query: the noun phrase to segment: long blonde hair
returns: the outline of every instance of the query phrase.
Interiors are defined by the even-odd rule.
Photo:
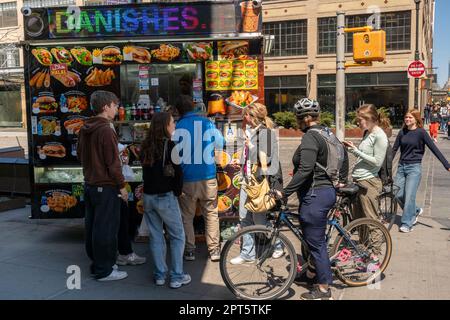
[[[375,123],[381,127],[381,128],[386,129],[391,127],[390,119],[380,112],[378,112],[377,108],[372,104],[365,104],[363,105],[357,109],[357,116],[365,119]]]
[[[268,113],[267,108],[266,106],[260,103],[254,103],[246,108],[244,111],[244,115],[249,115],[256,126],[263,124],[266,128],[270,129],[274,129],[274,124],[270,117],[268,117]]]

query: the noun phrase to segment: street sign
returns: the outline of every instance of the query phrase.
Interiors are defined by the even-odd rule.
[[[420,78],[424,76],[425,75],[425,71],[426,69],[424,63],[421,61],[418,60],[411,62],[408,67],[408,77],[411,78]]]

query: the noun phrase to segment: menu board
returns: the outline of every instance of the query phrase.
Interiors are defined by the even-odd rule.
[[[209,91],[243,90],[254,90],[258,89],[258,64],[257,60],[237,60],[233,61],[223,60],[221,61],[210,61],[206,62],[205,73],[206,90]]]

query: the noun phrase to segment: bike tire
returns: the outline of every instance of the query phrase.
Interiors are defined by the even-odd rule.
[[[386,220],[385,223],[382,222],[385,227],[390,231],[396,219],[398,208],[398,203],[396,197],[391,193],[382,193],[378,198],[379,213],[382,218]],[[390,205],[386,205],[387,202]],[[387,211],[389,212],[384,212]]]
[[[361,218],[355,220],[345,227],[346,234],[351,234],[352,230],[356,229],[357,227],[364,226],[370,226],[377,229],[381,231],[383,235],[386,240],[386,253],[384,258],[382,262],[377,271],[365,280],[361,281],[354,281],[347,277],[337,268],[334,269],[334,272],[337,278],[347,285],[351,287],[358,287],[368,285],[372,283],[379,276],[385,271],[390,261],[392,253],[392,239],[389,232],[385,226],[380,222],[376,220],[369,218]],[[346,240],[341,233],[336,239],[332,248],[330,256],[332,257],[336,255],[340,249],[341,242]]]
[[[255,234],[258,232],[264,234],[264,233],[270,235],[270,241],[273,236],[273,229],[263,226],[249,226],[251,227],[246,227],[238,232],[226,242],[221,252],[220,265],[220,272],[223,280],[228,289],[238,298],[252,300],[266,300],[275,299],[283,295],[291,286],[297,274],[297,256],[294,247],[289,239],[284,234],[280,233],[278,234],[278,238],[283,243],[285,252],[287,252],[286,257],[290,257],[288,272],[288,275],[279,288],[272,293],[261,296],[247,292],[239,287],[233,280],[230,274],[230,269],[234,266],[229,263],[232,257],[230,251],[236,243],[237,240],[241,240],[244,235]],[[264,250],[271,250],[269,253],[273,251],[274,245]],[[266,285],[270,286],[271,285],[268,280]],[[267,259],[272,259],[271,257]]]

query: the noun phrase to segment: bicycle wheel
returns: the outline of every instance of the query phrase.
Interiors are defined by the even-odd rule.
[[[391,193],[382,193],[378,198],[379,211],[380,219],[381,223],[390,231],[395,221],[397,213],[398,208],[398,204],[395,196]]]
[[[336,239],[331,254],[331,260],[333,269],[337,277],[344,283],[350,286],[355,287],[370,284],[377,281],[388,265],[391,257],[392,249],[392,242],[390,234],[386,227],[378,221],[368,218],[356,219],[345,228],[346,235],[340,234]]]
[[[240,298],[255,300],[259,300],[274,299],[280,297],[292,284],[295,278],[297,269],[297,258],[295,250],[291,242],[285,235],[280,232],[275,239],[275,234],[271,229],[264,226],[251,226],[243,229],[225,243],[224,247],[221,254],[220,265],[220,270],[223,281],[231,292],[236,296]],[[231,260],[241,255],[244,239],[247,244],[249,239],[253,240],[251,245],[246,247],[247,253],[254,256],[254,260],[245,262],[241,264],[231,264]],[[276,258],[272,258],[272,254],[280,242],[284,252],[283,256]]]

